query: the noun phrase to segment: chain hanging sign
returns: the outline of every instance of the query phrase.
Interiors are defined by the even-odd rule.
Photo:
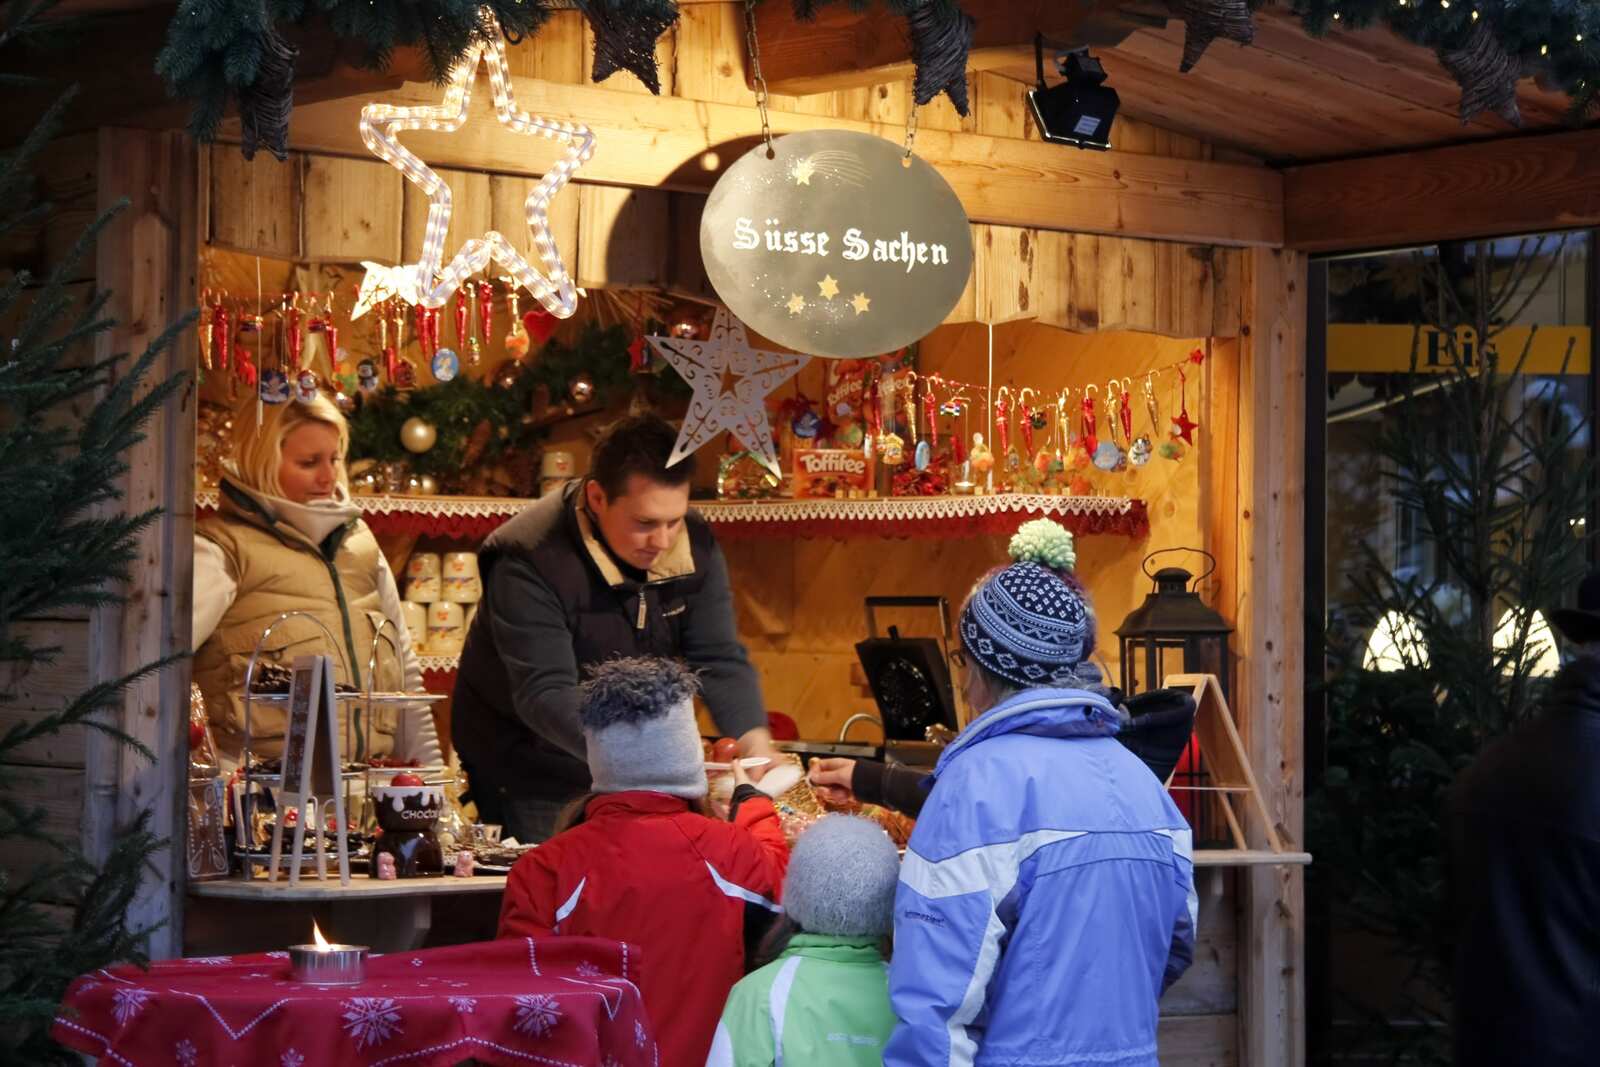
[[[959,300],[973,268],[971,228],[958,198],[937,171],[893,142],[865,133],[823,130],[785,135],[767,145],[759,145],[731,166],[712,189],[701,221],[701,250],[709,281],[728,308],[754,331],[798,352],[836,358],[858,358],[894,351],[921,338],[940,324]]]

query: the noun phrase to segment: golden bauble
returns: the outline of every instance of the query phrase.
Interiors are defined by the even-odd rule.
[[[407,450],[413,453],[424,453],[433,447],[437,439],[437,430],[433,425],[419,417],[411,417],[403,424],[400,433],[400,441]]]
[[[435,476],[425,474],[420,476],[419,481],[419,490],[422,495],[432,496],[437,495],[440,489],[439,484]]]

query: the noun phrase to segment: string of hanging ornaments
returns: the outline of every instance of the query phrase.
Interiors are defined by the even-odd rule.
[[[489,33],[515,44],[538,31],[556,7],[554,0],[430,0],[377,4],[366,0],[182,0],[155,66],[173,95],[195,101],[189,129],[200,141],[212,140],[230,103],[240,106],[243,154],[250,159],[259,143],[282,160],[287,153],[296,49],[291,39],[324,32],[361,46],[361,63],[383,69],[398,48],[416,48],[431,79],[441,83]],[[1381,24],[1407,40],[1430,49],[1462,90],[1460,113],[1464,123],[1488,111],[1520,124],[1515,95],[1517,81],[1527,76],[1572,98],[1572,121],[1582,121],[1600,105],[1600,5],[1590,0],[1292,0],[1291,7],[1311,35]],[[877,0],[905,19],[915,70],[913,96],[919,106],[945,92],[961,115],[968,114],[965,74],[975,23],[954,0]],[[654,92],[659,92],[654,43],[678,21],[674,0],[569,0],[587,19],[594,37],[593,79],[597,82],[626,69]],[[1170,15],[1185,22],[1184,72],[1193,68],[1216,38],[1248,44],[1254,39],[1253,0],[1169,0]],[[809,20],[826,4],[855,0],[789,0],[798,19]]]

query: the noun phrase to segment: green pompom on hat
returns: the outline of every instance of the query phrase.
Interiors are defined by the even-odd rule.
[[[1035,562],[1054,570],[1071,571],[1075,568],[1076,555],[1073,535],[1057,522],[1042,518],[1023,523],[1009,543],[1008,553],[1015,562]]]

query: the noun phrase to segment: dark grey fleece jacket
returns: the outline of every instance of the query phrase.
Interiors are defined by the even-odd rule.
[[[590,784],[578,711],[578,685],[587,666],[618,656],[653,655],[680,658],[699,675],[703,697],[720,731],[733,737],[767,723],[758,678],[738,637],[726,564],[707,523],[691,511],[678,544],[644,577],[619,565],[601,543],[581,505],[581,482],[572,482],[563,492],[543,497],[493,533],[479,550],[484,593],[461,657],[451,712],[451,739],[473,776],[474,790],[491,789],[510,795],[561,801],[585,792]]]

